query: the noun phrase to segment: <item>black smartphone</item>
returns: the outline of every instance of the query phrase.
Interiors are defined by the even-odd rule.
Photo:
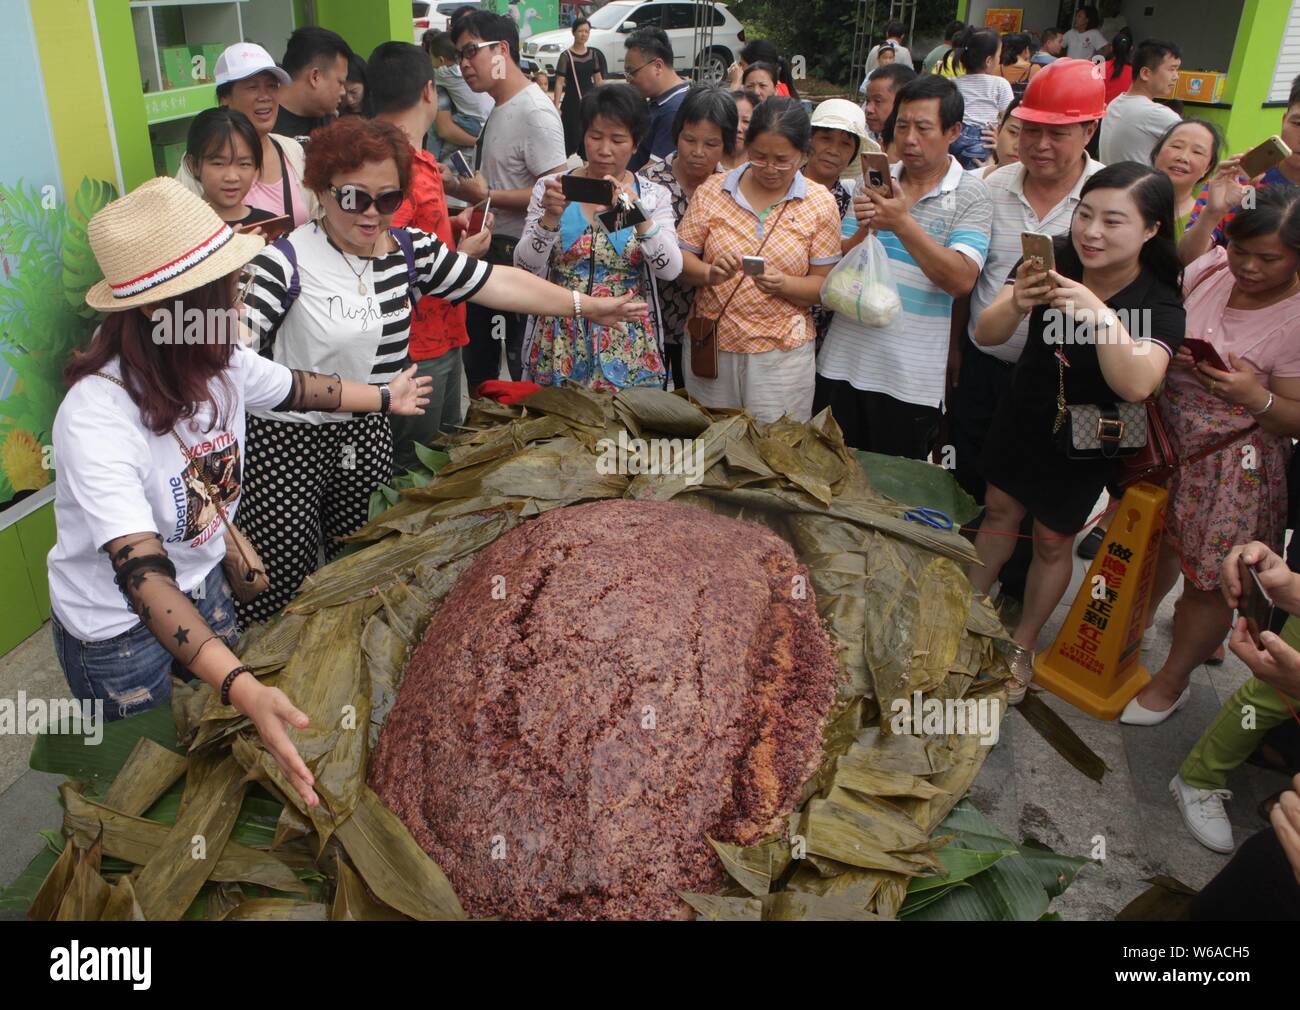
[[[1273,614],[1273,603],[1267,592],[1261,584],[1254,566],[1248,565],[1239,558],[1238,563],[1238,573],[1241,586],[1237,607],[1237,614],[1246,619],[1248,632],[1257,648],[1264,649],[1261,637],[1262,632],[1270,628]]]
[[[562,191],[567,201],[609,207],[614,203],[616,190],[613,182],[607,179],[591,179],[570,174],[560,176]]]

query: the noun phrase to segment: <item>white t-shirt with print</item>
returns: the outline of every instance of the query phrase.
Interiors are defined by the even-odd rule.
[[[1105,35],[1099,29],[1091,29],[1085,32],[1080,32],[1072,28],[1064,34],[1063,38],[1067,57],[1072,58],[1091,60],[1094,55],[1106,47],[1109,43]]]
[[[223,423],[211,428],[213,409],[205,404],[192,419],[179,421],[174,429],[196,459],[197,470],[188,466],[172,433],[158,435],[144,428],[140,412],[124,389],[105,379],[90,375],[73,384],[58,410],[53,430],[56,466],[55,511],[58,540],[47,557],[52,612],[68,632],[82,641],[100,641],[120,635],[140,622],[115,584],[112,562],[101,548],[112,539],[132,533],[155,532],[161,537],[181,591],[192,592],[225,556],[222,520],[206,489],[215,485],[227,516],[234,523],[240,497],[244,461],[245,410],[262,410],[279,404],[290,392],[291,370],[237,346],[227,371],[212,384]],[[101,370],[120,379],[119,363],[115,358]]]

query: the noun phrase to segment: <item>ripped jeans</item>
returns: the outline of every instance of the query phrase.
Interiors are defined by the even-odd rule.
[[[179,664],[142,623],[112,638],[96,642],[84,642],[76,638],[53,617],[52,622],[55,651],[73,695],[79,700],[103,700],[105,721],[114,721],[169,703],[172,688],[171,675],[174,667],[179,671]],[[222,566],[218,563],[207,576],[201,594],[196,591],[189,595],[214,633],[232,647],[237,637],[235,606]]]

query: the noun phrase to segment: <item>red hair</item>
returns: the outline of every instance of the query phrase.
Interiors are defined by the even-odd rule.
[[[409,140],[401,130],[390,124],[357,116],[345,116],[313,132],[308,146],[304,175],[304,184],[319,195],[329,191],[335,176],[354,171],[367,163],[391,160],[396,163],[401,191],[409,192],[412,151]]]
[[[134,403],[139,408],[144,425],[158,436],[169,432],[179,420],[192,418],[200,404],[212,399],[210,383],[228,367],[234,350],[233,334],[209,334],[210,339],[198,344],[161,343],[155,339],[154,321],[138,308],[108,313],[87,349],[74,355],[64,370],[65,381],[70,385],[104,367],[110,360],[120,357],[120,374]],[[177,314],[173,324],[178,328],[189,310],[196,309],[208,320],[212,310],[231,310],[234,303],[234,275],[223,277],[160,303],[156,308]],[[214,403],[213,423],[224,426],[222,406]]]

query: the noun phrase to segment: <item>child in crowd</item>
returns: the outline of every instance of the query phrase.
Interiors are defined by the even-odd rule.
[[[187,137],[186,166],[201,186],[203,198],[227,224],[233,227],[252,225],[275,217],[270,212],[248,206],[244,200],[262,170],[262,146],[258,135],[250,120],[240,111],[223,105],[200,112],[192,121]]]
[[[438,99],[438,113],[434,125],[426,136],[426,149],[444,163],[454,151],[461,150],[473,166],[478,138],[495,103],[489,95],[476,93],[469,88],[460,72],[457,53],[451,36],[446,32],[429,30],[422,37],[423,47],[434,63],[434,75]]]
[[[953,55],[966,72],[953,80],[964,100],[962,132],[950,147],[950,153],[957,157],[964,169],[971,169],[982,163],[989,155],[983,134],[986,129],[994,128],[1014,98],[1011,86],[1000,74],[1001,39],[995,31],[967,29],[959,39]]]

